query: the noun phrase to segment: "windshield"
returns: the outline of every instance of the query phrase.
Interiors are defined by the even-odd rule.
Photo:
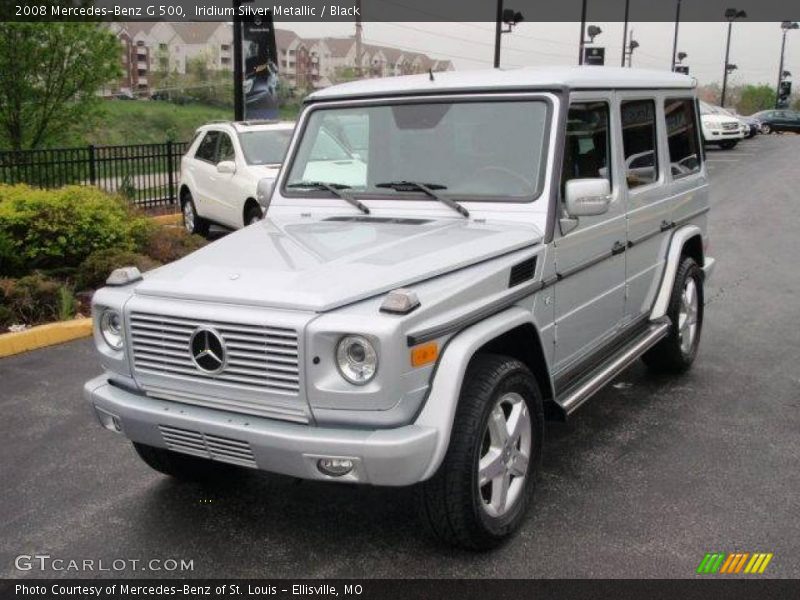
[[[283,130],[262,130],[239,133],[239,139],[246,162],[252,165],[269,165],[282,163],[293,132],[290,128]]]
[[[544,100],[518,101],[464,101],[413,103],[345,108],[319,108],[311,113],[285,183],[290,195],[310,195],[302,183],[321,183],[346,187],[350,196],[417,200],[431,197],[431,190],[438,197],[455,200],[501,201],[532,201],[540,194],[543,179],[548,107]],[[312,195],[327,195],[326,191],[316,188]]]

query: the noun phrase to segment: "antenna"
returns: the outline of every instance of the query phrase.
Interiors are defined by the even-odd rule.
[[[434,80],[435,82],[434,74],[432,68],[429,68],[429,80],[433,82]]]

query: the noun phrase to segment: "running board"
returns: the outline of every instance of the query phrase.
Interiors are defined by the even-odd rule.
[[[669,319],[665,317],[649,324],[642,332],[612,354],[589,373],[564,390],[556,399],[556,403],[563,411],[565,416],[569,416],[579,408],[587,400],[659,341],[668,335],[671,325]]]

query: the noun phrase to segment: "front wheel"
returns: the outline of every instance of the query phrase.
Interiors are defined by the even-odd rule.
[[[260,206],[255,205],[251,204],[245,211],[244,218],[244,225],[247,226],[251,225],[260,221],[263,219],[263,214]]]
[[[544,427],[542,397],[535,379],[526,366],[518,360],[498,355],[478,355],[471,363],[465,377],[447,452],[442,464],[435,475],[419,487],[420,513],[430,531],[442,542],[467,549],[484,550],[496,547],[519,528],[529,503],[541,459]]]
[[[697,354],[704,317],[704,301],[703,274],[696,262],[690,257],[683,257],[676,274],[667,314],[672,323],[670,334],[642,356],[646,365],[654,371],[672,373],[683,372],[690,368]]]
[[[198,214],[191,194],[187,190],[182,199],[182,210],[184,229],[190,234],[197,234],[203,236],[208,235],[210,223]]]

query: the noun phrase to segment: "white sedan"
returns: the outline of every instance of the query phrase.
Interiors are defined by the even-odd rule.
[[[185,229],[191,233],[206,235],[211,223],[237,229],[263,219],[263,208],[257,201],[257,187],[260,180],[276,178],[294,130],[294,124],[289,122],[245,121],[212,123],[200,127],[181,162],[180,200]]]

